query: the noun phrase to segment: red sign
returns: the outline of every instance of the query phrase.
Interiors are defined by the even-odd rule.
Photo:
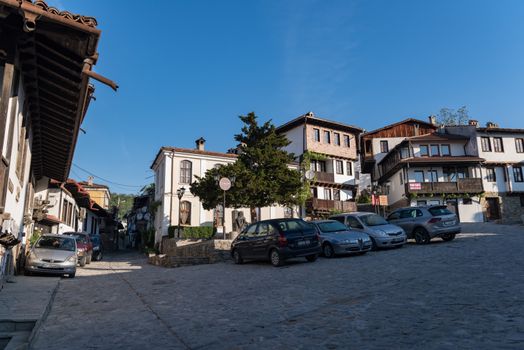
[[[421,183],[417,182],[413,182],[409,183],[409,189],[412,190],[421,190],[422,188]]]

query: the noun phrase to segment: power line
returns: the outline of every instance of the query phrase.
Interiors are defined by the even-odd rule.
[[[73,167],[74,166],[79,169],[94,177],[111,184],[124,187],[141,188],[145,186],[143,185],[128,185],[115,182],[108,180],[93,173],[85,169],[84,169],[76,164],[73,163]]]

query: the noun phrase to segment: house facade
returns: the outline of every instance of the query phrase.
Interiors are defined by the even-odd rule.
[[[91,70],[98,58],[97,46],[100,35],[95,19],[58,10],[42,2],[0,0],[1,13],[0,20],[0,149],[0,219],[3,231],[11,233],[23,242],[31,236],[34,227],[35,191],[38,181],[46,177],[63,182],[67,180],[81,123],[85,116],[94,88],[89,82],[90,77],[108,83],[112,82]],[[0,281],[6,272],[5,261],[10,261],[9,253],[0,245]],[[19,255],[19,245],[13,249],[11,256]],[[40,207],[46,204],[37,203]]]
[[[240,212],[248,222],[252,222],[249,208],[225,208],[225,215],[221,204],[214,210],[205,210],[198,197],[192,195],[189,190],[192,182],[198,177],[203,177],[208,170],[217,167],[235,162],[238,155],[231,153],[212,152],[205,150],[205,142],[202,138],[196,141],[196,148],[192,149],[172,147],[161,147],[151,167],[155,174],[155,201],[160,202],[155,217],[155,241],[160,242],[163,236],[168,236],[168,227],[177,225],[186,226],[215,226],[218,231],[222,230],[224,215],[226,232],[235,231],[234,220]],[[265,219],[285,217],[298,217],[298,212],[296,208],[287,208],[279,206],[259,208],[259,219]],[[181,189],[185,190],[179,200],[178,195]]]
[[[108,186],[101,184],[97,184],[93,182],[93,177],[90,176],[87,181],[82,181],[78,183],[83,187],[83,188],[90,196],[90,198],[94,201],[101,207],[106,210],[110,209],[111,194]]]
[[[489,123],[484,127],[478,127],[476,120],[471,123],[476,126],[476,139],[478,146],[479,156],[485,159],[482,170],[482,176],[485,195],[482,201],[482,205],[487,220],[500,220],[504,222],[523,222],[524,206],[524,129],[502,128],[493,123]]]
[[[311,185],[311,197],[306,204],[306,215],[314,217],[328,214],[334,211],[354,211],[356,207],[354,202],[358,188],[360,167],[358,155],[359,151],[359,136],[363,129],[357,127],[317,117],[313,113],[309,112],[280,126],[276,130],[279,134],[284,134],[291,142],[285,150],[294,154],[298,162],[309,162],[311,172],[307,172]]]

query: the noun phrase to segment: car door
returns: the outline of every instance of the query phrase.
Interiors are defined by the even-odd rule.
[[[346,226],[353,230],[354,230],[361,232],[365,232],[365,230],[363,224],[355,217],[351,216],[347,216],[346,219]]]
[[[258,259],[262,259],[267,257],[268,249],[272,236],[275,234],[275,228],[268,222],[262,222],[258,224],[256,232],[256,236],[253,238],[252,243],[253,256]]]
[[[414,219],[412,211],[414,210],[410,208],[408,209],[403,209],[395,212],[391,214],[388,218],[388,222],[395,225],[399,226],[405,230],[407,232],[411,232],[410,227],[413,227],[413,223]]]
[[[256,235],[256,231],[258,224],[255,223],[247,227],[239,236],[235,247],[243,258],[254,258],[253,247],[253,240]]]

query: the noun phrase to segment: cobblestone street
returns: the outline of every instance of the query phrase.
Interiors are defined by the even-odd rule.
[[[369,253],[363,256],[343,257],[330,260],[322,258],[310,264],[303,259],[295,260],[280,269],[265,263],[249,263],[242,265],[226,263],[169,269],[147,265],[144,258],[133,253],[115,253],[105,261],[92,263],[79,271],[75,280],[62,279],[50,312],[33,343],[36,349],[335,349],[355,348],[446,349],[468,348],[475,349],[524,349],[524,227],[487,224],[464,225],[464,233],[451,242],[445,243],[437,239],[428,246],[407,245],[399,249]]]

